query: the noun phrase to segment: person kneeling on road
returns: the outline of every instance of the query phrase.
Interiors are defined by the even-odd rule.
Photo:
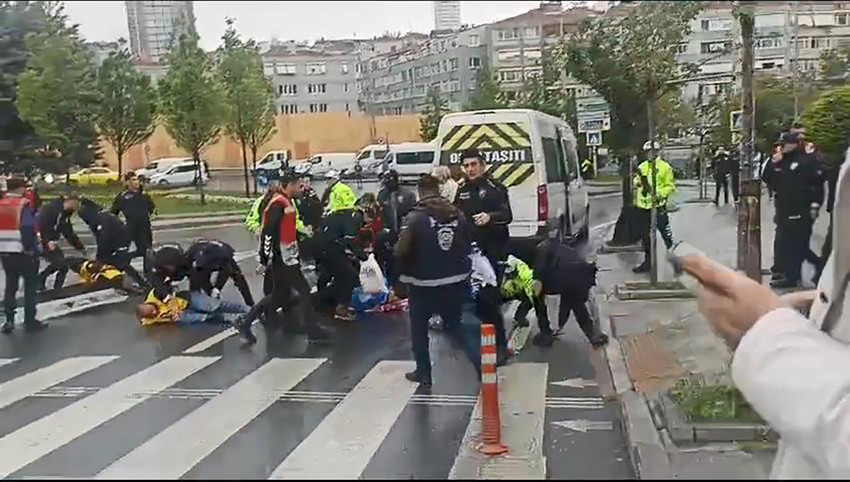
[[[188,247],[185,254],[190,265],[189,277],[190,281],[190,291],[202,291],[208,295],[219,296],[221,290],[229,279],[233,280],[245,303],[250,306],[254,305],[254,300],[246,279],[234,257],[235,251],[229,244],[216,240],[198,240]],[[213,271],[218,273],[215,284],[211,282]]]
[[[462,308],[470,297],[471,247],[470,226],[462,212],[440,195],[438,179],[426,174],[419,179],[419,190],[420,200],[406,219],[394,251],[400,267],[400,281],[409,285],[409,309],[413,355],[416,362],[416,370],[405,374],[408,380],[419,383],[425,388],[430,388],[432,381],[429,348],[429,320],[434,313],[439,314],[443,320],[445,328],[464,348],[468,357],[480,375],[480,328],[476,330],[477,336],[461,325]]]
[[[559,332],[563,329],[569,319],[570,313],[574,313],[581,329],[594,347],[604,346],[608,341],[608,336],[602,332],[591,316],[586,305],[591,287],[595,285],[596,265],[581,258],[576,250],[558,238],[558,229],[553,226],[548,231],[548,238],[537,247],[534,268],[535,280],[533,289],[541,300],[545,295],[560,295],[559,314]],[[538,319],[545,318],[545,325],[549,326],[545,304],[542,304],[542,311],[537,311]],[[541,328],[544,321],[540,320]]]
[[[80,203],[79,215],[89,227],[95,238],[97,246],[95,260],[99,263],[113,266],[125,273],[144,290],[151,288],[148,283],[130,263],[135,254],[130,252],[129,246],[132,240],[127,226],[114,214],[105,211],[93,201],[83,198]]]
[[[502,283],[500,289],[505,301],[516,300],[520,302],[514,317],[516,326],[523,327],[528,326],[529,322],[526,317],[531,308],[534,307],[538,323],[539,333],[531,340],[534,344],[544,346],[551,346],[554,340],[547,314],[543,292],[536,292],[534,288],[534,273],[528,265],[513,255],[509,255],[505,264]]]
[[[139,320],[145,326],[164,323],[192,324],[203,323],[228,323],[235,324],[239,316],[248,312],[250,308],[242,304],[214,299],[202,292],[175,291],[162,297],[156,295],[155,290],[151,290],[143,303],[137,305],[136,313]]]

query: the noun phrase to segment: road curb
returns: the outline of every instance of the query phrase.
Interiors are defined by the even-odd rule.
[[[635,391],[628,373],[628,367],[622,347],[616,336],[616,331],[608,306],[606,294],[605,300],[600,302],[600,297],[593,297],[592,301],[596,306],[601,319],[610,324],[610,338],[605,350],[605,356],[615,392],[620,403],[620,409],[624,420],[623,427],[629,446],[630,460],[635,474],[641,479],[673,479],[674,475],[668,453],[656,428],[648,402],[644,396]]]
[[[622,192],[621,189],[606,189],[608,190],[603,190],[599,191],[589,192],[588,195],[590,198],[613,194]]]

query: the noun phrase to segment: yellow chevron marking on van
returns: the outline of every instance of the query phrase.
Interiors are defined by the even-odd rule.
[[[471,125],[464,125],[458,130],[454,131],[454,129],[449,132],[450,137],[446,137],[443,142],[443,150],[449,151],[456,150],[455,145],[457,143],[464,137],[466,133],[475,128],[475,126]]]
[[[466,150],[471,148],[512,149],[531,147],[530,137],[524,124],[518,123],[491,123],[489,124],[478,124],[452,128],[443,140],[442,151],[451,151]]]
[[[506,163],[488,167],[488,174],[495,180],[509,188],[521,185],[532,179],[534,172],[534,163]]]
[[[518,186],[527,180],[531,179],[532,175],[534,172],[534,165],[530,163],[522,163],[516,171],[509,175],[506,179],[502,181],[505,186],[508,187]]]

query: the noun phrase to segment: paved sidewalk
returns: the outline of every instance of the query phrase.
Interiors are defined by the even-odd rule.
[[[623,405],[632,442],[633,458],[638,462],[637,473],[647,478],[720,479],[764,478],[768,476],[773,453],[770,445],[745,452],[737,443],[675,445],[663,425],[650,411],[647,400],[667,391],[684,377],[697,376],[712,384],[732,385],[729,369],[732,355],[723,342],[711,332],[708,324],[699,313],[694,299],[650,300],[623,301],[616,297],[615,288],[627,281],[646,281],[649,276],[633,274],[631,269],[642,261],[642,251],[598,255],[599,274],[596,300],[599,306],[600,318],[617,340],[608,350],[613,379],[621,381],[616,389]],[[679,210],[670,216],[675,240],[686,241],[721,263],[734,267],[736,260],[736,213],[734,205],[715,207],[710,203],[687,202],[696,197],[696,188],[684,186],[676,199]],[[762,207],[762,267],[768,267],[773,263],[773,204],[764,196]],[[673,270],[664,259],[666,252],[659,236],[659,281],[674,281]],[[812,249],[818,254],[829,219],[823,214],[818,221],[812,241]]]

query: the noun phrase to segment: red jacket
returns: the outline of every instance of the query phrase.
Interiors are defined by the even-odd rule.
[[[268,265],[273,259],[278,258],[288,265],[298,264],[298,253],[296,219],[295,207],[286,196],[277,194],[270,200],[263,214],[263,218],[261,240],[260,259],[262,263]]]

